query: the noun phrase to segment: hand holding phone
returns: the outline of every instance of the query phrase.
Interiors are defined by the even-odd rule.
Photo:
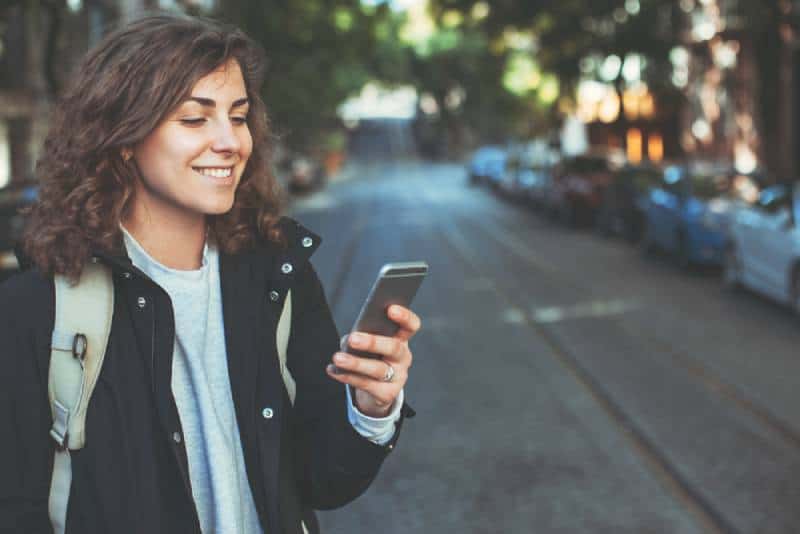
[[[428,270],[428,264],[422,261],[391,263],[383,265],[358,315],[351,332],[360,332],[389,337],[394,336],[399,329],[398,325],[388,318],[387,311],[390,306],[397,304],[408,309]],[[374,354],[354,349],[348,346],[346,351],[357,356],[371,358],[379,358]]]

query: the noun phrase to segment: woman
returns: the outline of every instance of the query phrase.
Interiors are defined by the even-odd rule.
[[[41,183],[40,199],[30,214],[22,254],[29,268],[0,287],[0,422],[7,431],[0,447],[0,532],[51,532],[48,505],[54,448],[47,383],[54,314],[53,275],[77,279],[89,260],[105,265],[113,273],[114,311],[105,358],[87,413],[85,448],[71,452],[72,482],[66,514],[66,532],[295,533],[318,530],[312,510],[342,506],[366,490],[398,436],[403,417],[412,413],[401,400],[412,357],[407,344],[421,324],[412,311],[394,305],[388,315],[401,327],[395,338],[351,334],[348,346],[377,353],[382,359],[363,359],[339,351],[339,339],[318,278],[309,260],[320,239],[294,221],[279,217],[279,201],[269,163],[269,139],[265,108],[258,94],[262,61],[257,46],[240,31],[210,21],[172,15],[143,18],[112,34],[89,53],[57,109],[37,172]],[[276,324],[289,289],[293,298],[287,365],[296,384],[295,402],[289,401],[276,350]]]

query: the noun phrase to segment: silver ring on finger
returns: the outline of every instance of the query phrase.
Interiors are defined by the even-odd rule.
[[[387,368],[382,380],[385,382],[392,382],[395,374],[395,370],[391,364],[387,363],[386,362]]]

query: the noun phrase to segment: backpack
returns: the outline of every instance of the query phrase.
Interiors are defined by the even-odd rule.
[[[70,451],[83,448],[86,442],[85,423],[88,405],[102,366],[111,327],[114,304],[113,280],[110,269],[94,261],[86,264],[77,284],[72,284],[63,276],[55,275],[55,319],[52,337],[50,366],[48,380],[48,393],[53,420],[50,434],[56,445],[48,508],[50,520],[55,534],[63,534],[66,526],[66,513],[72,478]],[[277,326],[276,337],[281,372],[291,403],[295,402],[296,385],[286,365],[286,353],[291,327],[291,291],[288,290]]]

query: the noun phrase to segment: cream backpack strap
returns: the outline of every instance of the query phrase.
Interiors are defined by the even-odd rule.
[[[48,393],[53,420],[50,434],[56,443],[54,463],[48,507],[50,519],[55,534],[63,534],[65,528],[67,507],[72,477],[70,451],[80,449],[85,445],[85,424],[88,405],[101,369],[110,332],[113,310],[113,283],[110,269],[97,263],[87,263],[77,284],[72,285],[64,276],[55,275],[55,321],[52,335],[51,354],[48,382]]]
[[[276,342],[279,358],[281,374],[287,390],[290,401],[294,404],[296,393],[296,384],[287,366],[287,353],[288,343],[291,331],[292,302],[291,297],[291,289],[287,293],[279,320],[276,332]]]

